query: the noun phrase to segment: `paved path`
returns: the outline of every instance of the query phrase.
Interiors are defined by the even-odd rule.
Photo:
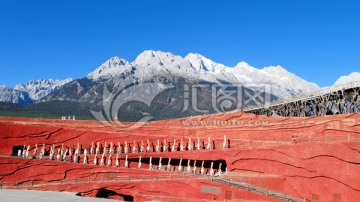
[[[71,202],[106,202],[115,201],[113,200],[98,198],[84,197],[76,196],[76,193],[66,192],[41,191],[29,190],[8,190],[0,189],[0,202],[7,202],[11,201],[12,202],[64,202],[62,201]]]

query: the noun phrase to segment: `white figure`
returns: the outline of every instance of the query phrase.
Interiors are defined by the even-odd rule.
[[[103,150],[103,154],[106,154],[107,152],[107,143],[105,142]]]
[[[202,161],[201,169],[200,170],[200,174],[203,175],[204,175],[204,161]]]
[[[18,151],[18,157],[21,157],[22,156],[22,152],[20,148]]]
[[[152,157],[150,157],[149,164],[149,170],[152,170]]]
[[[72,146],[69,148],[69,156],[71,157],[73,153],[71,152],[73,151]]]
[[[62,157],[62,159],[65,163],[66,161],[66,157],[68,150],[69,149],[66,149]]]
[[[160,157],[159,161],[158,170],[162,170],[162,165],[161,160],[162,162],[162,157]]]
[[[121,146],[119,142],[118,141],[117,154],[120,154],[121,152]]]
[[[78,163],[78,156],[76,155],[74,155],[73,160],[74,163]]]
[[[120,161],[119,163],[118,153],[116,156],[115,167],[120,167]]]
[[[183,140],[181,137],[180,147],[180,151],[184,151]]]
[[[35,148],[33,152],[33,156],[36,156],[37,152],[38,145],[36,143]]]
[[[25,158],[28,158],[29,154],[30,145],[29,144],[26,150]]]
[[[159,139],[158,139],[155,151],[158,152],[159,152],[160,147],[160,143]]]
[[[110,166],[112,165],[111,153],[108,158],[108,160],[107,165]]]
[[[142,167],[141,156],[139,157],[138,168],[141,169]]]
[[[94,161],[94,165],[97,165],[98,164],[98,160],[97,155],[96,153],[95,155],[93,163]]]
[[[193,148],[192,141],[191,143],[191,138],[189,136],[188,149],[188,150],[192,150]]]
[[[60,152],[60,156],[62,156],[64,152],[64,145],[62,144]]]
[[[83,164],[88,164],[88,157],[84,154]]]
[[[223,146],[224,149],[228,147],[227,146],[226,135],[224,135],[224,139]]]
[[[167,144],[166,139],[164,139],[163,150],[163,152],[166,152],[167,150]]]
[[[61,156],[60,149],[59,147],[57,154],[57,161],[61,161]]]
[[[113,143],[112,142],[110,143],[109,154],[111,154],[113,153]]]
[[[97,146],[95,150],[95,154],[99,154],[100,150],[100,144],[101,143],[97,142]]]
[[[171,149],[172,152],[176,152],[175,151],[176,140],[174,138],[174,142]]]
[[[196,160],[194,160],[193,173],[196,174],[197,170],[196,164]]]
[[[182,172],[183,170],[182,163],[182,159],[180,159],[179,167],[178,168],[179,172]]]
[[[169,171],[171,171],[171,163],[170,165],[171,161],[171,158],[169,158],[168,163],[166,170]]]
[[[190,160],[188,160],[187,171],[188,173],[192,173],[191,172]]]
[[[93,154],[94,152],[94,143],[92,141],[92,145],[90,149],[90,154]]]
[[[26,146],[25,145],[23,146],[22,157],[25,158],[26,152]]]
[[[210,171],[210,176],[213,176],[214,174],[213,166],[213,162],[211,162]]]
[[[150,152],[150,144],[148,139],[147,142],[146,152]]]
[[[52,160],[54,159],[54,145],[53,145],[50,150],[49,159]]]
[[[87,155],[88,153],[88,151],[86,147],[84,150],[84,155]]]
[[[210,150],[211,148],[211,141],[209,136],[208,138],[207,149]]]
[[[128,148],[127,141],[125,141],[124,149],[124,153],[127,154],[128,152]]]
[[[45,144],[43,144],[43,146],[41,150],[39,156],[40,161],[41,160],[45,154]]]
[[[128,155],[126,155],[125,162],[125,168],[129,168]]]
[[[219,166],[218,173],[215,175],[221,176],[222,172],[221,167],[222,167],[222,163],[220,163]]]
[[[136,153],[137,149],[135,140],[134,143],[132,150],[132,153]]]
[[[105,166],[105,156],[103,155],[105,155],[103,152],[100,163],[101,166]]]
[[[78,142],[78,145],[74,153],[75,157],[76,156],[80,154],[80,147]]]
[[[144,145],[143,140],[141,141],[140,152],[143,153],[144,151]]]

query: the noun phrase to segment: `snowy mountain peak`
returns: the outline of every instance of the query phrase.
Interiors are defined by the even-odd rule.
[[[88,74],[88,77],[90,77],[94,79],[97,79],[101,77],[109,77],[115,74],[120,71],[122,67],[127,66],[129,66],[129,62],[126,60],[116,56],[111,58],[105,62],[100,66],[92,72]]]
[[[169,52],[155,51],[151,50],[147,50],[142,53],[138,55],[134,62],[132,62],[133,65],[142,66],[162,67],[163,66],[170,66],[181,61],[182,59],[182,57],[173,55],[173,54]]]
[[[239,62],[234,68],[235,71],[242,72],[254,72],[259,70],[251,66],[247,63],[243,61],[241,62]]]
[[[7,102],[21,104],[29,104],[42,98],[47,95],[56,90],[63,85],[73,80],[72,78],[68,78],[63,80],[47,79],[46,80],[42,79],[35,80],[31,80],[25,84],[21,84],[15,85],[12,89],[4,85],[0,87],[0,102]]]
[[[7,86],[5,85],[0,85],[0,90],[6,90],[7,88]]]
[[[73,80],[72,78],[68,78],[63,80],[47,79],[45,80],[43,79],[35,80],[31,80],[25,84],[20,84],[16,85],[13,89],[18,91],[27,92],[32,100],[38,100],[47,95],[51,92],[57,89],[61,86]]]
[[[208,72],[217,73],[224,72],[226,68],[224,65],[216,63],[213,61],[197,53],[189,53],[184,59],[190,62],[191,65],[199,72]]]
[[[342,76],[334,83],[334,87],[336,85],[341,85],[353,82],[359,82],[360,80],[360,72],[353,72],[348,75],[346,76]]]
[[[289,72],[281,66],[279,65],[275,66],[272,66],[264,67],[262,70],[266,72],[271,74],[275,74],[280,75],[288,74],[291,72]]]
[[[129,62],[128,61],[117,56],[115,56],[106,61],[103,65],[106,64],[111,67],[113,67],[129,64]]]
[[[46,86],[62,85],[69,82],[73,80],[72,78],[68,78],[63,80],[49,79],[45,79],[31,80],[29,81],[25,84],[19,84],[15,85],[14,89],[18,90],[22,90],[23,87],[26,86],[26,88],[30,88],[34,87],[39,86],[43,87]]]
[[[129,63],[125,60],[116,57],[112,58],[87,76],[95,80],[99,78],[109,79],[114,76],[125,72],[140,80],[145,80],[155,75],[170,76],[177,76],[195,80],[203,80],[211,82],[225,81],[236,84],[240,83],[244,85],[256,85],[271,84],[275,89],[274,94],[279,97],[284,97],[298,93],[314,91],[320,89],[317,85],[306,81],[289,72],[281,66],[271,66],[260,69],[253,67],[245,62],[240,62],[233,68],[215,62],[197,53],[190,53],[184,58],[173,54],[169,52],[146,50],[137,56],[133,62]]]

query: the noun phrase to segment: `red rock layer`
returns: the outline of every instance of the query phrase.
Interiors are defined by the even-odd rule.
[[[75,164],[71,162],[60,162],[44,160],[30,160],[11,158],[0,158],[1,167],[0,178],[3,183],[29,180],[46,181],[87,177],[95,177],[105,172],[116,172],[119,177],[131,173],[135,178],[145,174],[151,176],[158,174],[171,173],[175,176],[180,174],[176,172],[148,171],[148,163],[145,159],[152,157],[155,161],[162,157],[164,168],[169,157],[175,160],[183,159],[185,166],[188,159],[197,160],[198,172],[203,159],[207,162],[219,160],[225,160],[228,172],[223,177],[279,192],[310,201],[358,201],[360,194],[360,114],[339,115],[320,117],[288,118],[280,117],[268,117],[244,114],[238,110],[230,113],[210,115],[172,120],[151,122],[135,130],[124,130],[95,121],[83,121],[36,119],[0,117],[0,153],[9,155],[15,145],[31,145],[30,155],[35,145],[45,143],[47,151],[52,144],[75,148],[78,142],[84,148],[89,148],[92,142],[122,144],[126,141],[132,145],[135,140],[137,145],[143,140],[145,144],[148,139],[152,145],[156,145],[159,138],[161,144],[165,138],[170,147],[175,139],[178,145],[182,137],[185,147],[189,137],[196,145],[198,136],[202,145],[206,144],[209,136],[214,143],[215,148],[211,150],[166,152],[137,153],[128,155],[132,165],[130,169],[123,168],[125,155],[121,153],[120,158],[121,168],[102,166]],[[223,200],[230,196],[235,200],[241,199],[252,200],[276,200],[269,197],[205,179],[195,179],[189,176],[185,176],[184,180],[171,180],[144,182],[117,182],[53,185],[33,187],[32,189],[51,190],[63,190],[79,192],[86,196],[95,196],[104,189],[111,192],[113,198],[121,198],[130,195],[139,200],[147,200],[151,199],[179,201],[189,199]],[[144,159],[143,169],[135,169],[137,161],[140,156]],[[223,149],[219,148],[223,141],[225,134],[230,148]],[[221,188],[221,193],[214,194],[216,187]],[[89,163],[92,164],[93,155],[89,155]],[[213,189],[213,193],[207,193],[206,188]],[[177,164],[172,164],[172,169],[177,169]],[[295,142],[291,139],[296,136]]]

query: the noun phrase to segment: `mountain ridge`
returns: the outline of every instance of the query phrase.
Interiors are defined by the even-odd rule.
[[[114,76],[125,72],[131,68],[135,71],[142,72],[142,75],[138,74],[137,78],[144,78],[144,75],[157,74],[152,71],[159,73],[162,71],[168,72],[168,73],[186,78],[198,80],[203,80],[214,83],[219,83],[218,80],[226,81],[228,83],[246,86],[259,86],[271,84],[274,89],[274,94],[278,97],[287,97],[295,94],[316,91],[320,89],[316,84],[305,80],[288,71],[280,65],[274,66],[269,66],[259,69],[251,66],[245,62],[239,62],[235,67],[229,67],[213,61],[198,53],[190,53],[183,57],[175,55],[169,52],[147,50],[137,56],[135,60],[122,65],[112,66],[108,65],[113,58],[105,62],[95,70],[88,74],[88,78],[96,80],[102,78],[108,79]],[[103,73],[101,73],[103,69],[108,69]]]
[[[13,87],[9,87],[5,85],[0,85],[0,102],[6,102],[20,104],[31,104],[39,100],[52,92],[56,90],[63,85],[73,80],[72,78],[68,78],[63,80],[51,79],[43,79],[31,80],[24,84],[18,84]]]
[[[115,86],[122,79],[129,77],[136,82],[143,82],[155,77],[171,80],[178,76],[195,82],[202,81],[213,83],[222,83],[220,81],[231,84],[240,85],[247,87],[259,87],[265,85],[271,85],[273,91],[272,93],[278,97],[284,98],[295,94],[316,91],[321,88],[314,83],[307,81],[288,71],[283,67],[279,65],[260,68],[254,67],[243,61],[239,62],[233,67],[229,67],[213,61],[198,53],[190,53],[183,57],[167,52],[150,50],[146,50],[137,56],[135,60],[131,62],[117,56],[112,57],[92,71],[86,76],[79,79],[87,78],[89,82],[99,82],[108,81],[116,77],[117,82],[108,82]],[[11,88],[3,85],[0,89],[0,101],[22,104],[30,104],[41,100],[60,88],[66,84],[71,83],[74,79],[69,78],[62,80],[48,79],[32,80],[25,84],[19,84]],[[360,78],[356,75],[360,73],[354,72],[355,76],[344,76],[339,78],[334,84],[342,83]],[[78,91],[82,89],[81,84],[77,83]]]

